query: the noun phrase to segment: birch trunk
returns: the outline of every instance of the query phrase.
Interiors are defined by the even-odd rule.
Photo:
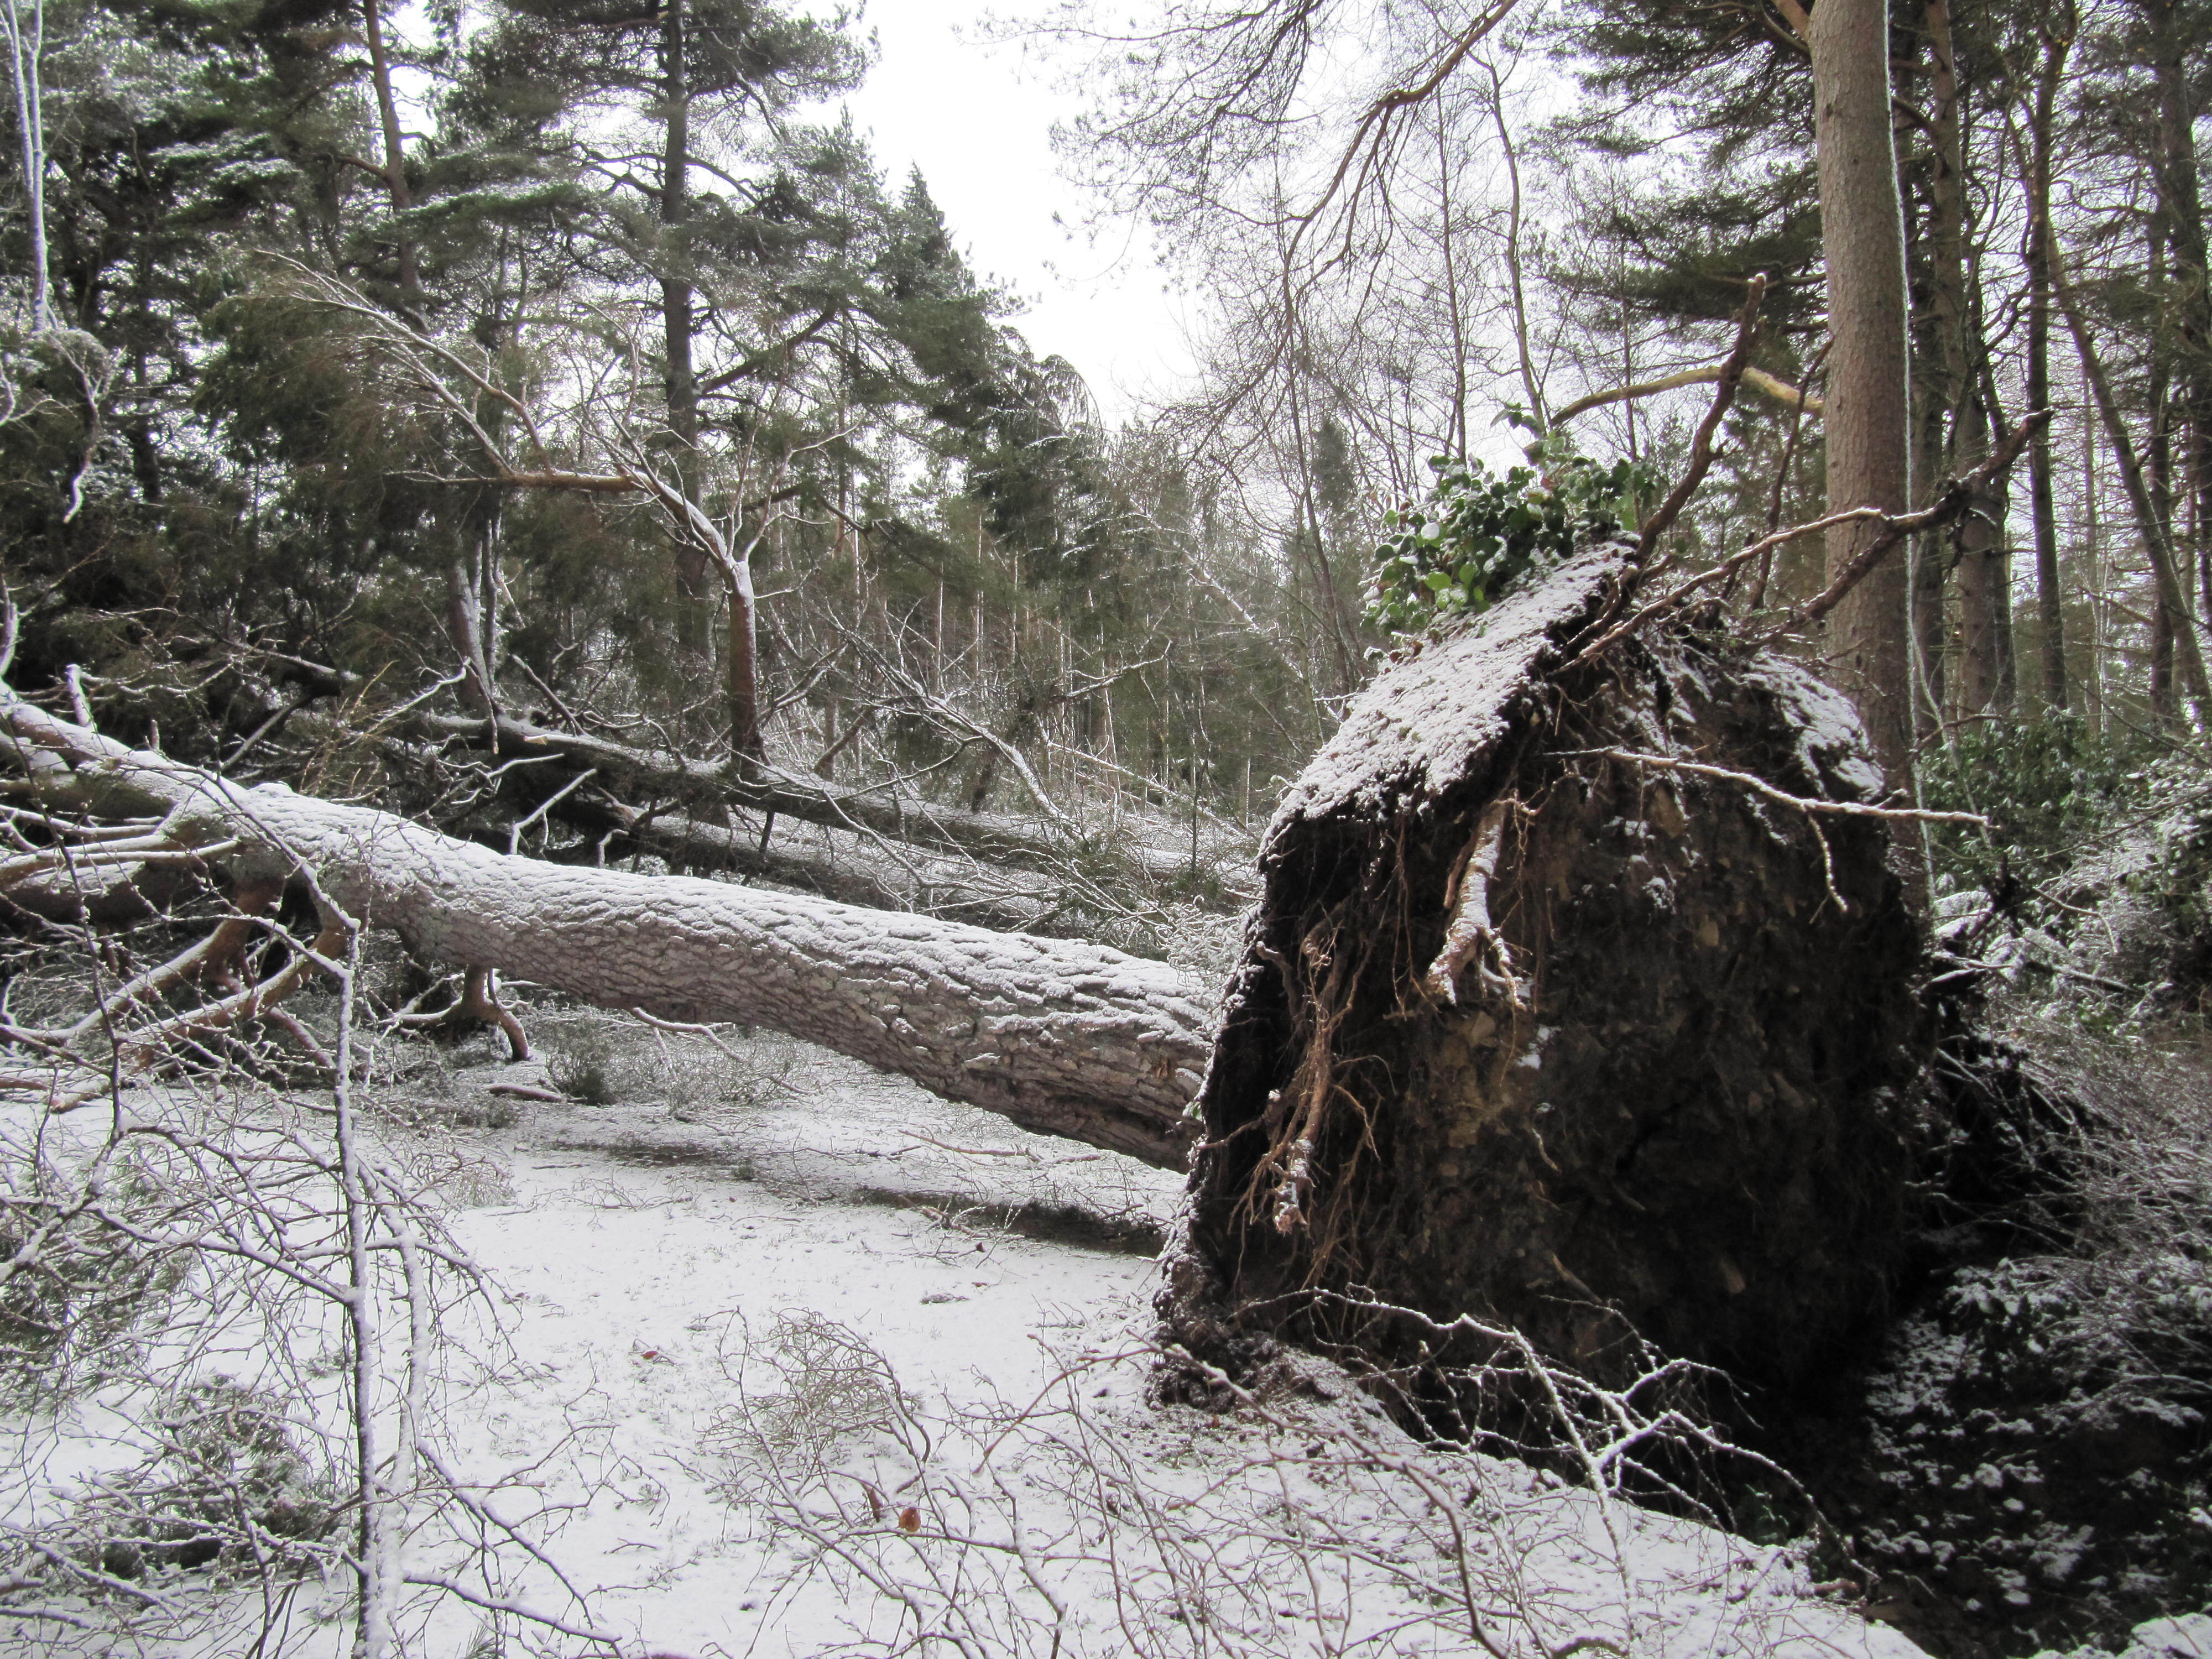
[[[16,0],[6,0],[4,13],[0,13],[7,34],[27,210],[32,283],[32,332],[42,333],[51,325],[50,280],[44,190],[46,143],[43,120],[42,79],[46,25],[44,0],[32,0],[29,33],[25,34],[23,11]]]
[[[557,866],[445,837],[389,813],[301,796],[276,785],[250,789],[60,720],[0,690],[0,715],[16,762],[46,793],[107,810],[162,813],[173,836],[196,845],[235,837],[246,845],[220,860],[234,877],[309,872],[356,920],[398,933],[419,955],[459,966],[490,969],[612,1008],[640,1007],[666,1018],[763,1024],[901,1074],[945,1097],[993,1110],[1025,1127],[1179,1168],[1193,1136],[1184,1115],[1208,1060],[1210,1021],[1199,994],[1172,968],[1085,943],[1045,939],[702,880]]]

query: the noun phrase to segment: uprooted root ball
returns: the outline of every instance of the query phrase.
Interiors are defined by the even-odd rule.
[[[1881,1310],[1902,1241],[1915,1130],[1908,1104],[1931,1038],[1913,982],[1920,950],[1879,823],[1803,814],[1737,780],[1654,764],[1680,760],[1747,774],[1788,797],[1862,799],[1880,791],[1846,708],[1796,665],[1676,635],[1597,663],[1572,663],[1571,641],[1601,602],[1612,567],[1592,557],[1379,679],[1284,805],[1261,854],[1266,894],[1250,929],[1209,1084],[1194,1213],[1164,1304],[1183,1339],[1201,1348],[1254,1328],[1334,1336],[1312,1291],[1364,1290],[1444,1320],[1463,1312],[1518,1328],[1552,1356],[1602,1371],[1634,1335],[1758,1380],[1787,1384],[1826,1364]]]

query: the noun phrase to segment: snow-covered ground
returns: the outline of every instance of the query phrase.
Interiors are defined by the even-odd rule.
[[[1517,1466],[1422,1449],[1343,1389],[1223,1415],[1148,1404],[1150,1244],[1170,1223],[1180,1182],[1121,1158],[1036,1138],[846,1062],[795,1054],[774,1099],[723,1107],[541,1104],[481,1146],[507,1170],[512,1197],[462,1212],[455,1233],[511,1297],[510,1364],[456,1390],[446,1432],[467,1476],[550,1506],[573,1504],[547,1545],[601,1629],[644,1653],[694,1656],[902,1649],[921,1631],[966,1652],[1413,1653],[1618,1648],[1647,1653],[1914,1653],[1911,1644],[1816,1597],[1795,1558],[1571,1492]],[[539,1569],[516,1592],[542,1610],[561,1604]]]
[[[405,1569],[460,1584],[480,1605],[417,1591],[400,1629],[405,1652],[425,1656],[605,1652],[690,1659],[839,1651],[990,1654],[1821,1654],[1903,1659],[1918,1650],[1818,1594],[1796,1556],[1607,1501],[1516,1465],[1419,1446],[1326,1370],[1228,1413],[1150,1404],[1152,1250],[1173,1215],[1179,1181],[1115,1157],[1036,1138],[849,1063],[764,1036],[732,1040],[735,1064],[670,1039],[659,1073],[635,1030],[613,1069],[623,1103],[532,1103],[503,1127],[387,1127],[392,1152],[429,1147],[452,1170],[453,1236],[498,1288],[449,1312],[450,1347],[426,1437],[477,1504],[476,1529],[532,1540],[471,1560],[447,1517],[410,1540]],[[450,1123],[503,1115],[485,1086],[544,1084],[544,1067],[480,1066],[439,1081],[431,1116]],[[283,1625],[302,1650],[343,1651],[346,1583],[336,1580],[288,1612]],[[258,1613],[242,1601],[232,1631],[202,1621],[199,1638],[114,1651],[229,1654]],[[55,1632],[58,1650],[106,1650]]]

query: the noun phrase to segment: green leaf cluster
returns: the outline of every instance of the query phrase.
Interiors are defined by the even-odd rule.
[[[1638,505],[1657,482],[1649,468],[1626,458],[1607,464],[1573,453],[1555,438],[1540,441],[1531,452],[1531,463],[1494,474],[1481,460],[1437,457],[1429,463],[1437,479],[1424,503],[1385,515],[1391,534],[1378,548],[1365,613],[1368,622],[1398,635],[1420,634],[1458,617],[1480,615],[1516,586],[1555,568],[1578,548],[1613,535],[1638,518]]]
[[[2160,795],[2157,761],[2166,746],[2159,739],[2120,728],[2101,733],[2076,715],[2058,713],[2035,722],[1985,724],[1966,728],[1927,757],[1920,776],[1924,804],[1934,810],[1977,811],[1990,819],[1990,831],[1947,827],[1936,833],[1934,845],[1938,879],[1954,888],[1986,887],[2007,872],[2030,881],[2046,881],[2067,868],[2088,844],[2108,836],[2115,824],[2148,811]]]

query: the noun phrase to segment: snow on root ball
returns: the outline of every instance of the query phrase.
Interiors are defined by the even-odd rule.
[[[1867,802],[1881,789],[1847,705],[1797,665],[1680,628],[1578,657],[1622,572],[1616,551],[1599,550],[1378,677],[1299,781],[1273,823],[1261,854],[1264,895],[1250,922],[1207,1085],[1192,1211],[1160,1300],[1171,1326],[1198,1351],[1233,1355],[1243,1334],[1347,1339],[1370,1296],[1447,1321],[1462,1313],[1511,1322],[1550,1355],[1604,1372],[1633,1334],[1669,1352],[1784,1386],[1806,1376],[1880,1310],[1901,1242],[1913,1136],[1909,1104],[1931,1041],[1913,983],[1920,945],[1878,819],[1801,810],[1793,801]]]

